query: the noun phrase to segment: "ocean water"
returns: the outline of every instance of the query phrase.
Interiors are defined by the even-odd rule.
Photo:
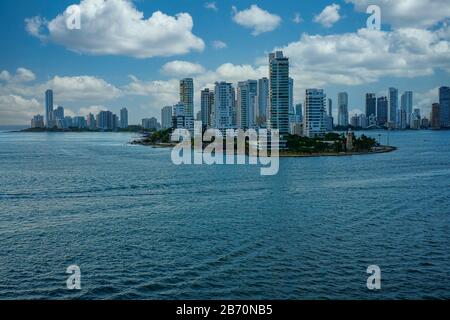
[[[170,159],[170,150],[128,145],[133,134],[111,133],[14,133],[2,131],[0,138],[0,299],[415,299],[450,298],[450,131],[391,132],[390,143],[400,148],[392,153],[348,157],[292,158],[281,159],[279,175],[261,177],[259,166],[174,166]],[[366,288],[367,266],[376,264],[381,268],[381,290],[371,291]],[[66,268],[74,263],[81,268],[81,290],[68,290]],[[386,141],[388,133],[380,131],[382,143]],[[379,132],[369,132],[377,137]]]

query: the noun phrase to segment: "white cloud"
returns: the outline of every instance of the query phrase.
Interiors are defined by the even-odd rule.
[[[135,96],[147,96],[152,104],[159,109],[163,106],[169,105],[173,105],[179,101],[179,80],[173,79],[166,81],[154,80],[156,81],[142,81],[137,78],[133,76],[130,83],[121,89],[128,95]]]
[[[172,61],[165,64],[161,69],[161,73],[165,75],[177,77],[180,77],[194,75],[199,74],[205,72],[205,69],[199,64],[186,61],[182,61],[176,60],[177,61]]]
[[[103,101],[118,98],[121,94],[120,90],[114,86],[108,83],[103,79],[91,76],[55,76],[55,77],[42,86],[40,86],[40,91],[44,93],[44,88],[49,88],[53,90],[58,100],[65,101]]]
[[[260,8],[256,4],[252,4],[250,8],[242,11],[237,11],[236,6],[232,8],[234,13],[233,17],[233,21],[240,25],[253,30],[252,35],[256,36],[262,33],[269,32],[275,30],[280,24],[282,20],[280,16],[270,13]]]
[[[0,117],[2,125],[7,125],[28,124],[33,116],[34,115],[40,112],[42,113],[42,109],[39,103],[36,99],[27,99],[21,96],[11,94],[9,95],[0,95]]]
[[[300,14],[299,13],[295,13],[294,16],[295,17],[291,20],[295,23],[298,24],[300,24],[303,20]]]
[[[173,17],[158,11],[154,12],[150,18],[145,19],[144,14],[136,9],[132,1],[125,0],[82,0],[78,6],[81,12],[81,30],[69,30],[66,26],[66,20],[70,15],[68,9],[49,22],[37,17],[26,19],[26,29],[33,36],[62,45],[74,52],[96,55],[122,55],[140,58],[148,58],[158,56],[168,56],[185,54],[193,50],[204,50],[204,41],[192,33],[193,23],[192,17],[187,13],[180,13]]]
[[[32,71],[25,68],[18,68],[15,74],[11,75],[7,70],[3,70],[0,74],[0,81],[10,82],[14,82],[18,83],[23,82],[27,82],[34,81],[36,78],[35,74]]]
[[[212,42],[212,46],[216,49],[222,49],[227,48],[227,44],[224,42],[220,40],[216,40]]]
[[[48,89],[53,89],[55,96],[55,100],[61,103],[71,101],[100,101],[111,100],[119,97],[123,94],[120,89],[100,78],[92,76],[55,76],[46,82],[33,84],[29,85],[28,82],[35,76],[31,71],[27,70],[26,71],[18,72],[5,84],[0,84],[0,95],[7,95],[12,94],[30,98],[34,98],[38,97],[40,99],[44,96],[44,92]]]
[[[205,8],[208,9],[215,11],[218,11],[217,4],[216,6],[216,2],[206,2],[204,5]]]
[[[340,7],[338,4],[333,4],[325,7],[324,9],[319,15],[315,16],[314,21],[315,22],[319,23],[324,26],[324,27],[329,28],[334,24],[339,21],[341,17],[339,13]]]
[[[361,29],[354,33],[348,33],[323,36],[303,34],[299,41],[293,42],[284,47],[273,49],[282,50],[290,58],[291,74],[297,82],[296,86],[321,87],[329,84],[336,85],[358,85],[376,82],[385,77],[393,77],[414,78],[422,76],[433,75],[436,69],[450,70],[450,42],[444,38],[445,33],[435,32],[419,29],[400,29],[389,32]]]
[[[366,12],[367,7],[370,5],[378,5],[381,9],[381,15],[382,23],[388,23],[395,27],[405,27],[420,28],[433,26],[442,21],[448,21],[450,16],[450,4],[448,0],[365,0],[346,0],[347,3],[353,3],[357,11],[362,12]]]

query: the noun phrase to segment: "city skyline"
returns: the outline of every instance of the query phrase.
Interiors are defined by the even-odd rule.
[[[443,1],[412,1],[417,8],[424,6],[431,10],[408,10],[413,17],[401,15],[395,3],[390,3],[390,11],[380,0],[373,3],[381,6],[383,19],[381,32],[366,30],[366,15],[363,1],[337,1],[335,21],[327,20],[324,9],[332,4],[327,2],[303,3],[288,0],[282,8],[269,1],[225,3],[215,3],[215,9],[205,8],[205,2],[186,4],[168,4],[158,1],[136,3],[116,0],[105,3],[114,12],[120,9],[121,22],[110,22],[115,26],[123,22],[123,30],[129,30],[136,19],[159,19],[170,21],[183,38],[178,47],[174,41],[175,34],[162,34],[165,52],[152,52],[135,39],[137,49],[133,51],[120,46],[111,48],[112,44],[104,43],[102,48],[87,47],[85,30],[101,36],[106,30],[97,30],[95,24],[81,25],[76,43],[70,42],[68,31],[61,36],[65,39],[56,39],[49,31],[44,21],[56,21],[55,17],[76,1],[64,1],[49,4],[45,0],[26,4],[27,10],[20,11],[6,2],[0,5],[3,11],[11,12],[7,19],[12,29],[0,31],[10,50],[1,53],[0,74],[0,125],[29,123],[31,116],[42,112],[45,102],[42,93],[47,89],[53,89],[55,96],[54,104],[64,106],[67,115],[78,116],[108,110],[118,114],[123,106],[130,110],[130,123],[136,124],[146,117],[161,117],[161,108],[179,102],[179,80],[188,77],[194,78],[194,117],[200,109],[200,93],[203,88],[213,88],[215,81],[226,81],[234,84],[249,79],[257,80],[268,76],[267,53],[281,49],[292,63],[290,76],[294,79],[293,104],[303,103],[305,89],[320,88],[335,102],[339,92],[348,92],[348,115],[365,113],[365,93],[375,93],[377,97],[388,96],[388,87],[396,87],[400,96],[405,91],[414,91],[414,108],[420,107],[423,114],[430,114],[432,103],[439,103],[439,86],[449,86],[449,55],[448,26],[444,23],[449,15],[443,10],[435,10]],[[267,15],[272,24],[245,23],[242,18],[251,13]],[[368,41],[372,38],[389,47],[389,51],[371,45]],[[293,13],[299,13],[302,19],[293,21]],[[396,65],[399,57],[405,58],[404,65]],[[374,62],[370,60],[371,53],[379,53]],[[84,0],[80,8],[90,4],[93,0]],[[147,35],[156,31],[144,29],[142,34]],[[130,18],[142,13],[145,18]],[[224,33],[221,25],[226,25],[228,33]],[[98,20],[108,18],[99,13]],[[331,48],[329,54],[320,49]],[[333,115],[337,120],[337,107]],[[334,61],[330,57],[342,57]],[[402,47],[398,43],[409,43]],[[186,13],[177,17],[180,12]]]

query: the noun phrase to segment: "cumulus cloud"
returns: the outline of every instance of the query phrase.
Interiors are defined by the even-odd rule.
[[[216,6],[216,2],[206,2],[204,5],[205,8],[208,9],[215,11],[218,11],[217,4]]]
[[[113,85],[108,83],[103,79],[92,76],[56,76],[44,84],[38,87],[41,92],[45,91],[45,88],[49,88],[53,90],[58,99],[64,101],[103,101],[118,98],[121,94],[120,90]]]
[[[135,96],[146,96],[150,98],[152,104],[153,104],[159,108],[166,105],[173,105],[179,101],[179,80],[175,79],[164,81],[160,80],[150,81],[143,81],[134,76],[130,77],[131,82],[121,89],[128,95]]]
[[[23,82],[29,82],[35,80],[36,78],[35,74],[32,71],[25,68],[18,68],[15,73],[16,74],[10,74],[7,70],[3,70],[0,74],[0,81],[10,82],[14,82],[18,83]]]
[[[13,125],[29,123],[32,117],[36,114],[40,112],[42,113],[42,109],[39,103],[36,99],[27,99],[21,96],[11,94],[9,95],[0,95],[0,117],[2,125]]]
[[[102,101],[114,99],[119,97],[123,94],[120,89],[100,78],[92,76],[55,76],[51,79],[45,82],[29,84],[30,79],[34,79],[34,74],[28,70],[23,72],[18,72],[5,84],[0,84],[0,95],[6,95],[12,94],[30,98],[43,97],[44,93],[47,89],[52,89],[55,94],[55,98],[62,102],[75,101]]]
[[[220,40],[216,40],[212,42],[212,47],[213,45],[214,49],[222,49],[227,48],[227,44],[224,42]]]
[[[205,69],[199,64],[186,61],[182,61],[176,60],[177,61],[172,61],[165,64],[163,66],[161,69],[161,73],[165,75],[177,77],[189,76],[199,74],[205,71]]]
[[[323,11],[318,15],[314,17],[314,22],[319,23],[323,26],[327,28],[329,28],[332,26],[341,19],[341,17],[339,13],[340,7],[338,4],[333,4],[325,7]]]
[[[354,33],[337,34],[324,36],[303,34],[300,40],[273,50],[282,50],[290,58],[291,72],[297,83],[304,84],[310,87],[322,87],[328,84],[343,85],[357,85],[376,82],[383,77],[398,77],[413,78],[422,76],[433,75],[436,69],[449,70],[450,43],[441,33],[418,29],[400,29],[389,32],[361,29]]]
[[[295,23],[298,24],[300,24],[303,20],[300,14],[299,13],[295,13],[294,16],[295,17],[291,20]]]
[[[269,32],[275,30],[280,24],[282,20],[280,16],[271,13],[258,7],[255,3],[250,8],[245,10],[239,11],[233,5],[233,21],[238,24],[242,26],[253,30],[252,35],[256,36],[262,33]]]
[[[424,28],[433,26],[443,21],[448,21],[450,16],[450,5],[448,0],[404,0],[400,1],[396,0],[346,0],[347,3],[353,3],[356,10],[360,12],[366,12],[367,7],[370,5],[378,5],[381,9],[381,13],[382,23],[388,23],[395,27],[401,27]]]
[[[62,45],[70,50],[75,52],[96,55],[122,55],[140,58],[148,58],[158,56],[168,56],[185,54],[193,50],[204,50],[204,41],[192,33],[193,23],[192,17],[187,13],[180,13],[175,16],[170,16],[158,11],[154,12],[149,19],[144,19],[144,14],[136,9],[132,1],[124,0],[82,0],[79,5],[72,5],[79,8],[81,13],[81,30],[71,30],[67,28],[66,21],[71,15],[69,8],[50,21],[37,17],[26,19],[26,30],[32,35],[42,40],[49,41]]]

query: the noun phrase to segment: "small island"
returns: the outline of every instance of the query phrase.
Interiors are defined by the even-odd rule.
[[[311,138],[294,135],[288,135],[286,143],[286,149],[280,150],[279,157],[312,157],[335,156],[348,156],[368,154],[385,153],[395,151],[397,147],[381,145],[374,139],[363,134],[359,137],[355,137],[354,133],[350,131],[347,134],[331,132],[322,137],[317,137]],[[131,144],[149,146],[158,148],[173,147],[178,144],[171,141],[171,135],[172,129],[165,129],[167,130],[156,131],[144,135],[142,138],[132,141]],[[246,150],[248,153],[248,143]]]

